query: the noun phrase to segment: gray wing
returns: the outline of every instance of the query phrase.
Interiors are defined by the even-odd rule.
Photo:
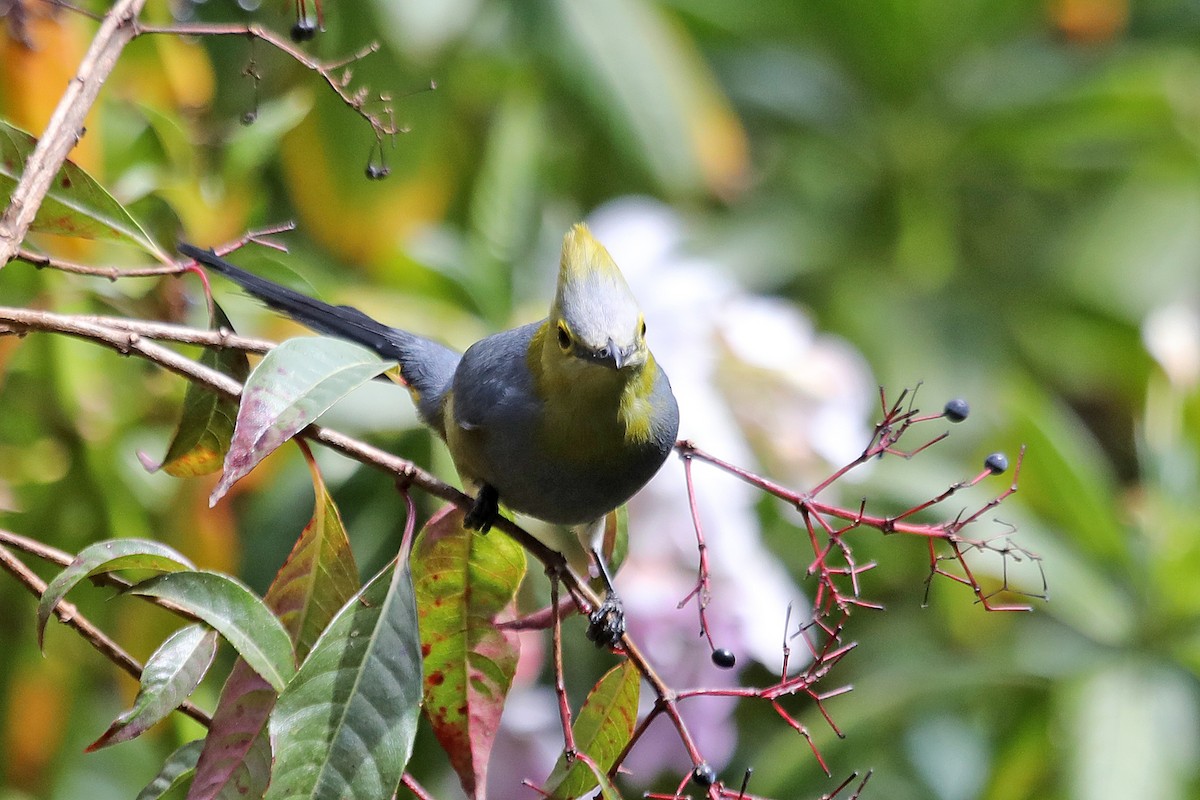
[[[530,432],[525,426],[533,423],[541,404],[526,361],[533,335],[544,321],[529,324],[484,338],[467,349],[457,367],[453,382],[453,410],[455,421],[464,431],[484,428]]]

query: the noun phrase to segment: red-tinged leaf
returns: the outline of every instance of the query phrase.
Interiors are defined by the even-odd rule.
[[[328,798],[332,800],[382,800],[393,796],[410,756],[417,728],[421,694],[421,649],[407,552],[400,554],[343,607],[318,640],[296,676],[281,695],[270,720],[270,734],[275,753],[274,774],[266,797],[271,800]]]
[[[270,779],[271,749],[265,726],[277,697],[275,690],[242,659],[238,659],[225,683],[187,795],[187,800],[258,800],[265,792]]]
[[[161,465],[153,465],[145,455],[138,454],[145,468],[152,472],[161,469],[173,477],[195,477],[212,473],[220,469],[229,448],[239,404],[197,383],[189,382],[183,400],[180,422]],[[244,383],[249,373],[249,362],[244,352],[235,349],[210,347],[205,350],[199,362]],[[223,311],[214,301],[210,330],[233,330],[232,325]]]
[[[572,727],[577,750],[587,754],[601,771],[607,772],[632,736],[636,721],[640,688],[640,675],[632,663],[626,660],[608,672],[590,692]],[[569,764],[564,756],[560,758],[547,781],[548,790],[553,800],[567,800],[594,790],[598,785],[597,778],[590,766],[577,760]]]
[[[176,572],[157,576],[130,587],[130,593],[170,600],[218,630],[250,665],[279,692],[295,674],[295,657],[289,636],[278,619],[249,588],[229,576],[214,572],[198,570]]]
[[[49,191],[39,207],[30,229],[35,231],[85,239],[115,239],[133,243],[165,263],[171,259],[153,241],[137,221],[98,183],[85,170],[66,160],[52,183]],[[4,121],[0,121],[0,206],[6,206],[23,172],[27,160],[37,145],[36,138]]]
[[[209,498],[213,506],[234,483],[246,474],[264,458],[314,421],[333,404],[351,391],[394,366],[394,362],[385,361],[370,350],[341,340],[324,337],[300,337],[283,342],[264,357],[245,381],[232,440],[224,464],[224,474]]]
[[[267,593],[268,604],[278,615],[294,642],[298,661],[303,662],[316,641],[337,613],[362,586],[341,515],[314,465],[312,472],[316,500],[313,516]]]
[[[128,538],[98,542],[83,549],[68,566],[53,579],[42,594],[37,611],[37,635],[39,647],[43,645],[45,627],[55,607],[69,591],[81,581],[92,575],[126,569],[149,570],[164,572],[194,569],[194,565],[184,556],[172,548],[151,540]]]
[[[86,748],[88,752],[136,737],[167,716],[190,696],[204,676],[215,657],[218,641],[217,631],[202,624],[193,624],[180,629],[167,638],[145,663],[140,680],[140,688],[132,708],[118,717],[103,735]]]
[[[450,506],[431,519],[415,542],[412,562],[424,661],[424,707],[434,732],[451,761],[468,796],[480,798],[485,794],[488,759],[519,656],[519,641],[515,632],[496,629],[495,617],[511,603],[527,568],[523,549],[506,536],[484,536],[463,528],[463,512]]]
[[[358,572],[342,521],[317,469],[312,472],[316,497],[314,514],[263,599],[278,616],[294,642],[298,659],[302,661],[323,629],[328,626],[334,615],[359,589]],[[187,800],[255,800],[264,794],[270,779],[272,751],[265,727],[278,696],[270,686],[239,659],[223,688]]]
[[[158,800],[178,786],[183,785],[192,775],[203,744],[202,740],[196,740],[181,746],[169,756],[158,774],[138,795],[136,800]]]

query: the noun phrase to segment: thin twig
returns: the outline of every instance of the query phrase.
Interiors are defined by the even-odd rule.
[[[38,541],[4,529],[0,529],[0,544],[29,554],[63,567],[70,565],[75,560],[71,554]],[[121,591],[129,589],[133,583],[111,572],[102,572],[87,577],[93,584],[111,587]],[[137,595],[142,601],[151,603],[190,620],[202,621],[183,607],[163,598]]]
[[[551,576],[550,594],[553,613],[552,641],[554,680],[554,686],[563,734],[565,758],[569,764],[577,755],[577,751],[572,728],[572,717],[566,690],[563,666],[562,635],[561,617],[559,613],[559,579],[555,576]]]
[[[276,346],[277,342],[261,338],[242,336],[224,328],[215,330],[196,328],[176,324],[101,315],[76,315],[78,320],[135,334],[150,339],[211,347],[235,349],[249,353],[264,354]]]
[[[46,255],[23,247],[18,250],[16,258],[31,264],[40,269],[48,268],[68,273],[106,278],[110,281],[115,281],[121,278],[133,278],[180,274],[192,271],[192,266],[187,262],[172,262],[152,267],[130,268],[106,267],[84,264]],[[293,230],[296,224],[289,221],[248,232],[238,240],[213,248],[217,255],[225,255],[251,242],[278,249],[283,249],[279,245],[265,240],[265,237]]]
[[[390,97],[382,94],[376,98],[382,103],[386,120],[366,109],[369,90],[361,89],[352,92],[346,91],[350,76],[348,65],[378,51],[381,46],[375,41],[351,55],[337,61],[327,62],[315,58],[272,30],[256,24],[245,25],[233,23],[191,23],[162,26],[147,25],[136,23],[136,34],[163,34],[181,36],[238,36],[259,39],[278,49],[306,68],[318,74],[341,101],[366,121],[375,133],[378,141],[407,131],[395,123]]]

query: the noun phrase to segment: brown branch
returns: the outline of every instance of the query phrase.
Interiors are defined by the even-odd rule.
[[[105,16],[75,76],[69,83],[33,152],[26,161],[21,178],[13,192],[8,206],[0,218],[0,269],[15,257],[54,179],[70,152],[85,133],[84,120],[123,49],[136,35],[136,19],[146,0],[118,0]],[[162,252],[153,254],[165,263],[171,260]]]
[[[55,616],[64,624],[74,629],[95,649],[134,678],[140,680],[143,668],[141,664],[79,612],[73,604],[61,600],[54,609]],[[47,584],[10,551],[7,547],[0,545],[0,566],[10,573],[36,597],[40,599],[46,590]],[[178,709],[206,727],[211,725],[211,716],[186,700]]]
[[[15,257],[40,269],[47,268],[74,274],[102,277],[112,281],[122,278],[148,277],[183,273],[194,271],[189,262],[169,263],[157,266],[136,268],[102,267],[75,262],[35,252],[23,247],[18,250]],[[251,242],[257,243],[278,249],[285,249],[280,246],[264,240],[264,237],[294,230],[296,225],[291,221],[248,232],[238,240],[213,248],[217,255],[225,255]]]
[[[155,340],[210,347],[234,349],[250,353],[264,354],[275,347],[277,343],[271,340],[242,336],[222,327],[216,330],[196,328],[183,325],[100,315],[76,315],[79,321],[110,328]],[[1,313],[12,309],[2,309]]]
[[[22,551],[63,567],[70,565],[74,560],[74,556],[67,552],[8,530],[0,529],[0,545]],[[134,584],[113,573],[105,572],[87,576],[93,584],[108,586],[124,592]],[[171,612],[193,621],[202,621],[186,609],[167,599],[138,595],[142,601],[151,603]]]
[[[576,757],[578,753],[573,735],[572,716],[566,690],[563,666],[562,633],[559,597],[559,581],[553,575],[550,580],[550,591],[551,601],[550,606],[553,610],[552,647],[553,656],[554,686],[563,733],[564,747],[564,756],[568,763]]]
[[[49,268],[68,273],[104,277],[111,281],[124,277],[143,277],[176,274],[188,271],[187,267],[171,263],[151,267],[133,268],[101,267],[74,262],[46,255],[21,247],[13,258],[31,264],[39,269]]]

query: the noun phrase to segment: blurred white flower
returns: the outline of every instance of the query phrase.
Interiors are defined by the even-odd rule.
[[[803,313],[783,300],[752,296],[727,277],[719,264],[686,252],[683,220],[670,208],[647,198],[625,198],[606,205],[590,216],[589,225],[623,270],[648,319],[650,346],[669,376],[681,409],[680,437],[694,440],[699,447],[737,465],[757,470],[760,458],[768,463],[774,478],[801,488],[827,473],[828,465],[855,458],[870,435],[865,423],[872,382],[861,357],[842,341],[817,335]],[[672,686],[731,686],[737,674],[712,666],[693,601],[681,611],[675,606],[696,586],[698,557],[682,464],[672,460],[630,504],[630,553],[617,579],[634,635],[651,644],[649,655]],[[792,626],[808,614],[808,602],[776,555],[763,546],[756,508],[761,492],[698,461],[693,467],[695,491],[709,556],[712,597],[707,614],[716,645],[758,661],[773,671],[781,671],[786,613],[793,607]],[[682,705],[698,745],[715,769],[725,763],[735,744],[732,723],[722,724],[735,704],[724,698],[697,698]],[[634,750],[629,769],[656,771],[669,765],[687,769],[675,733],[662,726],[661,746],[647,740]],[[794,642],[790,665],[795,670],[809,659],[805,645]],[[808,543],[797,537],[795,553],[807,563],[802,554]]]
[[[1196,386],[1200,379],[1200,308],[1179,301],[1157,308],[1146,317],[1142,327],[1142,337],[1147,350],[1160,365],[1173,385],[1178,389],[1186,391]]]
[[[667,206],[645,198],[625,198],[605,205],[588,222],[623,270],[646,315],[652,352],[667,372],[680,405],[680,436],[732,463],[758,472],[763,462],[774,479],[801,489],[822,479],[831,468],[859,455],[871,432],[866,424],[874,385],[861,357],[846,342],[817,333],[805,314],[783,300],[750,295],[727,276],[719,264],[686,252],[683,219]],[[682,461],[670,458],[660,474],[629,503],[630,552],[616,578],[630,630],[662,677],[674,688],[728,688],[738,684],[738,670],[721,670],[712,664],[707,642],[701,637],[695,598],[681,610],[677,606],[697,585],[698,556]],[[735,652],[739,669],[753,659],[780,673],[784,639],[809,614],[809,603],[779,558],[763,545],[757,508],[760,491],[699,461],[693,466],[695,493],[709,555],[711,600],[706,613],[715,645]],[[533,792],[511,790],[521,778],[545,777],[562,747],[562,734],[548,688],[518,680],[510,697],[491,763],[491,785],[514,797],[535,797]],[[721,771],[737,746],[733,698],[703,696],[682,700],[680,708],[698,747],[713,768]],[[692,768],[666,716],[656,721],[624,765],[645,780],[668,768],[681,776]],[[798,526],[795,546],[786,556],[799,573],[809,561],[807,538]],[[790,667],[795,672],[810,659],[805,643],[792,639]],[[546,703],[551,714],[529,709],[530,697]],[[649,710],[650,692],[643,692],[643,714]],[[785,630],[789,606],[793,609],[790,630]]]

